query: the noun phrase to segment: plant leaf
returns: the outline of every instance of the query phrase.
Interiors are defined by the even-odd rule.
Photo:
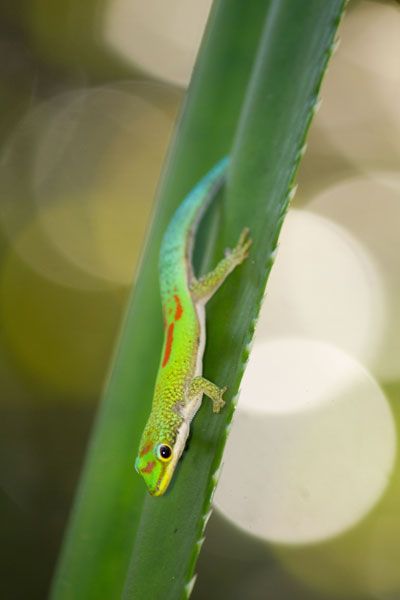
[[[232,274],[207,308],[207,346],[204,369],[206,377],[221,386],[228,384],[230,404],[219,416],[212,415],[210,404],[204,403],[193,424],[189,448],[182,461],[171,491],[163,499],[146,497],[135,543],[124,599],[157,598],[173,599],[188,595],[192,586],[194,565],[200,547],[225,442],[227,428],[232,418],[234,407],[233,399],[237,394],[260,306],[267,277],[271,268],[281,226],[290,198],[294,175],[301,156],[306,132],[317,102],[321,79],[333,47],[334,37],[343,8],[343,1],[324,2],[311,0],[306,4],[289,0],[275,0],[269,7],[256,61],[235,139],[223,208],[223,216],[219,234],[219,251],[235,242],[244,225],[249,226],[254,243],[250,258],[243,266]]]
[[[142,430],[150,409],[155,376],[158,367],[162,341],[162,325],[158,278],[158,250],[162,234],[173,211],[200,176],[230,149],[253,64],[269,0],[257,0],[246,6],[241,0],[224,0],[217,3],[211,14],[184,109],[161,184],[157,206],[133,296],[129,304],[109,379],[94,428],[79,486],[52,586],[51,597],[55,599],[94,600],[101,598],[121,598],[133,545],[137,542],[137,529],[146,492],[141,478],[135,473],[133,466]]]
[[[282,221],[289,201],[292,182],[342,9],[343,0],[309,0],[306,4],[289,0],[259,1],[245,4],[240,0],[220,0],[212,12],[185,107],[163,177],[150,235],[132,300],[129,307],[114,365],[95,429],[53,589],[53,598],[120,598],[127,573],[125,599],[158,598],[173,600],[189,594],[193,581],[192,576],[210,507],[212,494],[237,393]],[[161,347],[161,316],[157,277],[158,252],[162,233],[172,213],[187,191],[220,157],[226,154],[233,143],[232,162],[222,204],[216,254],[235,242],[243,225],[249,226],[254,243],[249,260],[233,274],[207,307],[207,343],[204,372],[216,384],[229,386],[228,407],[218,416],[212,415],[209,403],[204,403],[193,423],[191,439],[167,495],[156,499],[147,496],[141,479],[133,472],[133,462],[143,425],[148,414]],[[202,235],[198,251],[203,257],[213,243]]]

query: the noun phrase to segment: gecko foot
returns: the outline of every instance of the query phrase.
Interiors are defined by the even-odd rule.
[[[219,389],[218,392],[219,390],[218,396],[214,397],[212,400],[213,408],[213,412],[218,414],[225,404],[225,402],[222,397],[227,388],[226,386],[224,387]]]
[[[230,257],[237,265],[241,264],[247,257],[249,253],[250,248],[252,244],[252,241],[249,235],[250,232],[248,228],[244,228],[241,233],[237,244],[231,251],[230,249],[225,252],[226,257]]]

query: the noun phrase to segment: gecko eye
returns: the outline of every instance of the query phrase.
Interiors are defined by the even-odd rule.
[[[157,456],[160,460],[165,462],[169,461],[172,455],[172,448],[167,444],[159,444],[157,447]]]

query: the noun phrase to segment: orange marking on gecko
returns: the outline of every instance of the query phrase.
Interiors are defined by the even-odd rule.
[[[174,323],[170,323],[168,327],[167,333],[167,337],[166,342],[165,351],[162,363],[162,367],[165,367],[170,357],[172,346],[173,339]]]
[[[176,305],[175,317],[174,317],[176,321],[180,319],[183,313],[183,311],[182,304],[181,304],[179,296],[175,294],[174,297],[174,298]]]
[[[151,461],[144,467],[141,470],[142,473],[151,473],[154,468],[156,464],[156,462],[155,461]]]
[[[166,343],[165,347],[165,351],[162,363],[162,367],[165,367],[169,360],[172,348],[174,329],[174,321],[168,325]],[[182,317],[183,311],[182,304],[181,304],[179,296],[176,294],[173,296],[175,301],[176,307],[174,318],[175,321],[178,321]],[[168,314],[172,313],[172,309],[168,309]]]
[[[149,443],[143,447],[141,451],[140,450],[140,455],[141,457],[147,454],[151,449],[153,445],[151,441],[150,443]]]

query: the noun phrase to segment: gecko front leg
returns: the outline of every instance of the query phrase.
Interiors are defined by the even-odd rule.
[[[212,401],[213,405],[213,412],[218,413],[224,405],[225,403],[222,397],[227,388],[226,387],[220,388],[216,385],[205,378],[201,376],[196,376],[191,382],[189,390],[189,395],[190,399],[194,399],[200,395],[200,394],[204,394],[209,397]]]
[[[231,250],[226,250],[225,256],[217,265],[213,270],[198,279],[194,279],[190,287],[191,296],[195,302],[200,300],[205,302],[212,297],[230,273],[247,258],[252,241],[249,237],[249,231],[246,227],[242,232],[236,246]]]

